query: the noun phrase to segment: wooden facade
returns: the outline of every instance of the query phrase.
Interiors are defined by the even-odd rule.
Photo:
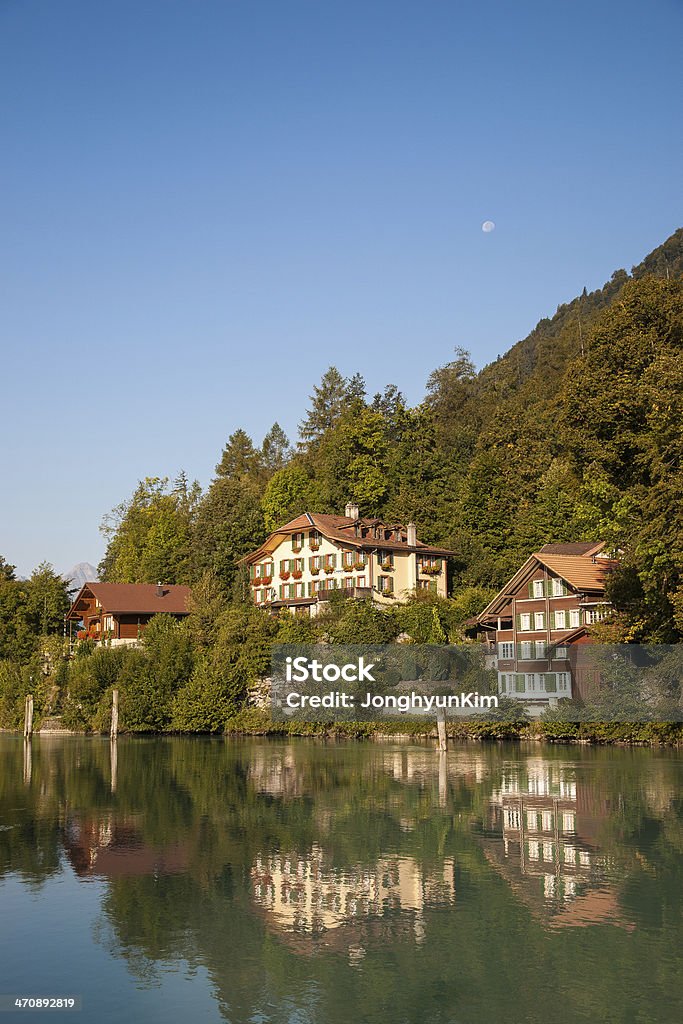
[[[616,563],[603,555],[604,543],[579,543],[575,544],[549,544],[531,556],[478,617],[478,625],[486,639],[498,671],[499,690],[502,694],[523,699],[527,704],[542,706],[561,698],[582,697],[582,682],[577,675],[575,646],[587,641],[589,627],[604,617],[610,608],[605,596],[605,579]]]
[[[190,587],[175,585],[86,583],[76,597],[67,616],[68,621],[82,624],[76,635],[82,639],[88,638],[98,642],[107,641],[113,644],[134,643],[138,641],[153,616],[162,613],[181,618],[189,614],[187,603],[191,594]]]

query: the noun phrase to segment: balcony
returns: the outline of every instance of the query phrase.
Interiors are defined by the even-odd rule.
[[[342,588],[328,588],[319,590],[315,595],[319,601],[329,601],[332,594],[341,594],[347,597],[358,599],[368,599],[372,597],[372,588],[368,587],[346,587]]]

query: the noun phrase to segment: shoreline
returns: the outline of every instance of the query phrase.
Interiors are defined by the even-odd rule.
[[[552,745],[668,747],[675,750],[683,747],[683,723],[616,723],[492,722],[447,722],[447,737],[453,743],[529,742]],[[232,716],[221,732],[142,731],[121,729],[118,734],[127,738],[138,736],[155,737],[190,736],[222,738],[227,736],[313,738],[328,740],[349,740],[386,743],[437,742],[437,723],[428,726],[421,720],[404,720],[396,723],[382,722],[273,722],[265,713],[251,709]],[[43,730],[38,726],[32,735],[44,737],[77,736],[106,737],[109,732],[54,727]],[[22,729],[0,728],[0,734],[22,735]]]

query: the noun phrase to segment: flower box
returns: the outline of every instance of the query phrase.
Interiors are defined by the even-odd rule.
[[[302,579],[302,571],[300,570],[296,570],[291,573],[293,579],[298,580]]]
[[[324,572],[329,575],[334,573],[334,567],[330,566],[327,566],[324,568]]]
[[[315,576],[319,575],[320,571],[320,568],[311,568],[310,573],[311,571],[311,575]]]
[[[383,561],[380,565],[381,570],[386,572],[393,571],[394,567],[393,563],[388,561]]]
[[[309,546],[311,551],[318,551],[320,547],[320,544],[316,542],[311,542]]]
[[[281,580],[288,580],[290,577],[290,572],[288,571],[284,571],[279,574]]]

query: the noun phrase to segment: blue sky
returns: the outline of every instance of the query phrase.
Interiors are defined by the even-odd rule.
[[[364,372],[371,393],[392,381],[417,403],[430,370],[448,361],[456,344],[469,348],[478,367],[494,358],[584,287],[599,287],[618,267],[630,268],[683,222],[681,214],[680,49],[683,9],[680,0],[472,3],[389,0],[121,1],[95,4],[81,0],[0,0],[0,482],[0,552],[24,574],[45,558],[61,569],[102,556],[98,522],[147,475],[173,475],[181,468],[206,486],[227,436],[241,425],[259,441],[275,417],[293,437],[312,387],[332,362],[347,374]],[[496,221],[496,231],[482,233],[485,219]]]

